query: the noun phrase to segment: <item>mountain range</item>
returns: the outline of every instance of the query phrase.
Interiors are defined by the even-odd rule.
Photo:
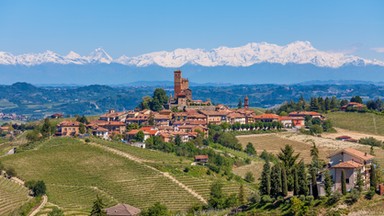
[[[240,47],[219,47],[211,50],[197,49],[178,49],[171,51],[159,51],[132,57],[122,56],[114,59],[104,50],[100,48],[96,49],[88,55],[82,56],[72,51],[65,55],[61,55],[49,50],[43,53],[14,55],[7,52],[0,52],[0,84],[10,84],[16,82],[27,82],[35,84],[91,84],[95,83],[104,84],[120,84],[141,81],[172,81],[172,70],[181,69],[192,82],[201,83],[228,83],[237,84],[268,83],[294,83],[315,80],[351,80],[376,81],[384,79],[384,62],[373,59],[366,59],[356,56],[333,52],[322,51],[315,48],[307,41],[297,41],[283,46],[267,43],[249,43]]]

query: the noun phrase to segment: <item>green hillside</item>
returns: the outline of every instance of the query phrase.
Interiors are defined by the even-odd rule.
[[[185,210],[189,208],[200,201],[182,188],[159,173],[150,169],[143,165],[103,150],[99,148],[87,145],[78,140],[67,138],[54,138],[38,146],[36,150],[32,150],[5,157],[1,159],[5,166],[13,166],[16,170],[21,178],[27,180],[40,179],[44,180],[47,185],[47,194],[50,202],[55,204],[74,215],[84,214],[88,213],[97,194],[99,194],[109,206],[118,203],[127,203],[140,208],[145,208],[159,201],[165,204],[172,210]]]
[[[0,215],[7,215],[9,214],[20,207],[21,205],[29,200],[28,194],[28,190],[24,187],[8,179],[3,178],[5,177],[0,176]]]
[[[67,215],[87,215],[97,194],[101,197],[108,206],[118,203],[126,203],[142,209],[150,206],[157,202],[161,202],[174,211],[184,211],[198,204],[204,204],[198,198],[163,173],[167,172],[181,183],[206,199],[209,199],[209,189],[212,182],[220,178],[224,184],[223,190],[227,193],[238,193],[239,183],[233,180],[230,181],[220,175],[207,175],[207,168],[202,166],[190,166],[192,160],[185,157],[179,157],[172,154],[146,149],[142,149],[125,145],[121,143],[103,141],[94,138],[90,144],[77,139],[67,138],[53,138],[36,145],[33,150],[28,150],[12,155],[0,158],[4,166],[13,166],[21,178],[25,180],[44,180],[47,186],[48,201],[54,205],[57,205],[64,210]],[[117,154],[110,149],[120,152],[127,153],[134,158],[134,160]],[[185,172],[185,167],[189,167],[190,172]],[[250,192],[251,188],[247,187],[246,191]]]
[[[327,114],[326,113],[326,117],[331,120],[334,127],[336,127],[356,131],[371,134],[384,135],[384,116],[371,113],[367,113],[345,112],[332,112]]]

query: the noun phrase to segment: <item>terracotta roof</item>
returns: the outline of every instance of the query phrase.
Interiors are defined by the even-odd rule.
[[[201,113],[205,115],[213,116],[217,115],[215,116],[224,116],[228,115],[228,112],[224,111],[215,111],[211,110],[213,111],[209,110],[200,110]]]
[[[80,122],[74,121],[62,121],[60,124],[59,122],[59,126],[64,127],[78,127],[80,126]]]
[[[131,206],[127,204],[118,204],[114,206],[109,208],[106,208],[106,212],[108,216],[135,216],[140,214],[141,210],[132,206]]]
[[[98,128],[94,129],[94,131],[101,132],[108,132],[108,129],[101,127],[96,127]]]
[[[297,115],[302,116],[320,116],[321,114],[317,112],[309,111],[301,111],[299,112],[291,112],[290,111],[289,116],[293,116]]]
[[[227,115],[229,116],[227,117],[232,118],[245,118],[245,115],[240,113],[234,112],[231,113]]]
[[[167,115],[156,114],[154,117],[154,119],[159,120],[165,120],[163,119],[168,120],[171,118],[169,117],[171,116]]]
[[[306,118],[302,117],[290,116],[280,116],[280,121],[285,120],[303,120]]]
[[[340,163],[333,166],[331,167],[334,168],[358,168],[363,166],[363,165],[354,161],[350,160],[351,161],[340,162]]]
[[[156,135],[158,132],[158,130],[154,129],[151,127],[141,127],[143,128],[137,129],[132,130],[126,133],[129,135],[136,135],[139,131],[143,131],[145,133],[143,134],[152,135]]]
[[[262,114],[260,115],[255,116],[256,119],[278,119],[281,117],[275,114]]]
[[[374,158],[375,157],[371,155],[357,150],[352,148],[347,148],[340,150],[330,155],[330,157],[331,157],[338,154],[342,152],[346,153],[359,158],[363,160],[369,160]]]

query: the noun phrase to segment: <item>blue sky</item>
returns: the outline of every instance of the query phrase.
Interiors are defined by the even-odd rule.
[[[72,50],[82,55],[86,55],[97,47],[102,47],[114,58],[124,55],[133,56],[150,52],[164,50],[172,50],[176,48],[200,48],[209,49],[221,46],[240,46],[250,42],[267,42],[282,45],[299,40],[306,40],[311,42],[313,46],[321,50],[344,52],[367,58],[373,58],[384,60],[384,1],[380,0],[361,1],[345,0],[297,1],[275,1],[271,0],[227,1],[206,0],[188,1],[179,0],[159,1],[126,1],[110,0],[106,1],[88,0],[39,0],[33,1],[4,0],[0,2],[0,50],[18,54],[51,50],[61,54],[65,54]]]

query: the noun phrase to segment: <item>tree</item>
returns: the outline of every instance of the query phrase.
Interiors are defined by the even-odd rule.
[[[80,117],[81,116],[77,116],[76,121],[77,121],[84,124],[89,124],[89,122],[87,118],[83,115]]]
[[[139,130],[135,136],[135,140],[139,142],[143,142],[144,140],[144,136],[145,136],[143,131],[140,130],[140,132]]]
[[[85,134],[86,130],[86,128],[84,124],[82,123],[80,123],[79,128],[79,133],[81,134]]]
[[[297,154],[295,155],[294,151],[291,145],[285,145],[284,149],[281,149],[281,152],[277,155],[280,160],[281,160],[282,164],[286,171],[288,183],[288,190],[292,190],[293,188],[293,179],[292,170],[296,163],[297,158],[298,160],[299,154]]]
[[[40,180],[38,181],[29,181],[25,182],[25,186],[29,189],[30,189],[33,195],[33,196],[38,197],[36,196],[41,196],[45,194],[46,194],[46,186],[44,182],[45,181]]]
[[[0,160],[0,176],[2,172],[4,170],[4,166]]]
[[[317,180],[316,181],[317,168],[316,170],[313,166],[311,169],[311,181],[312,189],[312,193],[315,199],[316,197],[316,199],[320,196],[318,195]]]
[[[92,209],[90,213],[90,216],[104,216],[106,215],[104,211],[103,212],[103,207],[104,209],[105,205],[100,197],[97,194],[96,199],[93,203]]]
[[[54,206],[51,212],[48,213],[48,216],[64,216],[64,214],[62,210],[55,206]]]
[[[370,155],[371,155],[375,156],[374,147],[372,145],[370,148]]]
[[[312,145],[310,152],[310,156],[312,157],[312,160],[318,160],[319,156],[319,151],[315,143],[313,143],[313,147]]]
[[[159,202],[156,202],[155,204],[142,212],[141,213],[140,215],[143,216],[169,216],[171,215],[167,207]]]
[[[27,132],[26,137],[28,141],[34,142],[39,140],[43,137],[42,136],[38,130],[37,129],[33,129],[35,130],[29,131]]]
[[[5,171],[8,178],[11,178],[17,176],[17,174],[14,168],[12,167],[8,167]]]
[[[245,150],[245,152],[249,155],[257,155],[256,151],[252,143],[249,142],[246,147]]]
[[[317,125],[313,125],[309,127],[309,130],[311,134],[319,134],[323,133],[323,127],[319,125],[315,124]]]
[[[248,171],[245,176],[244,178],[246,181],[251,183],[255,181],[254,174],[253,176],[252,172]]]
[[[293,170],[293,178],[294,182],[293,185],[293,189],[294,195],[299,195],[299,181],[298,172],[296,167],[294,167]]]
[[[358,191],[361,192],[362,192],[364,185],[364,181],[362,177],[361,170],[358,170],[357,176],[356,179],[356,186],[355,186]]]
[[[143,97],[141,102],[140,103],[138,107],[140,110],[149,109],[150,109],[150,104],[152,100],[153,99],[149,96],[144,96],[146,97]]]
[[[270,164],[269,160],[266,160],[264,166],[263,165],[263,170],[261,174],[261,180],[259,190],[261,195],[270,195],[271,187],[271,171]]]
[[[44,122],[41,129],[41,133],[43,137],[50,137],[52,134],[52,130],[51,125],[49,119],[50,118],[46,118],[45,117]]]
[[[210,199],[208,200],[208,204],[210,208],[219,209],[223,208],[225,203],[225,197],[222,190],[223,185],[218,180],[211,185],[210,192]]]
[[[176,146],[180,146],[182,143],[182,141],[180,135],[177,134],[174,139],[174,142]]]
[[[284,167],[282,167],[281,170],[282,187],[282,194],[284,197],[287,196],[288,192],[288,185],[286,171]]]
[[[326,170],[324,174],[324,178],[325,190],[327,196],[329,197],[332,193],[333,182],[330,174],[329,170]]]
[[[355,96],[351,98],[350,101],[351,102],[363,103],[362,98],[359,96]]]
[[[239,108],[237,109],[241,109],[242,107],[242,101],[240,97],[237,107]]]
[[[245,195],[244,188],[243,184],[241,184],[239,190],[238,199],[240,204],[243,205],[246,203],[246,199]]]
[[[308,188],[307,172],[305,166],[304,162],[302,160],[299,164],[298,171],[298,176],[299,190],[299,194],[307,196],[309,191]]]
[[[280,195],[282,191],[281,169],[279,165],[277,163],[276,165],[272,167],[271,172],[271,191],[270,193],[271,195],[276,197]]]
[[[341,190],[343,195],[346,195],[347,191],[346,186],[345,171],[343,169],[341,172]]]
[[[371,165],[370,174],[370,186],[374,188],[376,191],[377,186],[376,169],[375,164],[373,164]]]

